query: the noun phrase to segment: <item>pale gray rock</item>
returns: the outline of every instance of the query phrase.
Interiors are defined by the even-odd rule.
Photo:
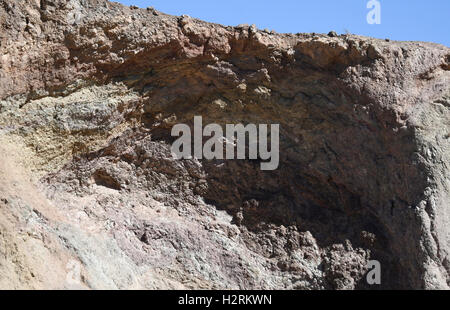
[[[104,0],[0,0],[0,157],[0,288],[169,289],[448,289],[450,284],[450,82],[450,48],[432,43],[387,41],[353,35],[277,34],[245,25],[230,27],[207,23],[187,16],[175,17],[148,9],[132,8]],[[192,125],[194,115],[203,115],[203,123],[231,123],[280,124],[280,165],[277,171],[260,171],[259,161],[174,160],[171,154],[171,127],[178,122]],[[382,282],[379,287],[366,284],[368,261],[377,259],[382,265]]]

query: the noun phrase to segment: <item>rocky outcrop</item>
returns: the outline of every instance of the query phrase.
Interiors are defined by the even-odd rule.
[[[450,82],[450,48],[430,43],[386,41],[352,35],[278,34],[248,26],[228,27],[207,23],[185,16],[169,16],[151,8],[140,9],[102,0],[0,0],[0,154],[0,288],[108,288],[339,289],[448,289],[450,284]],[[201,115],[205,123],[280,124],[280,165],[276,171],[260,171],[258,160],[174,160],[170,151],[172,126],[177,123],[192,124],[195,115]],[[382,267],[382,285],[370,287],[365,280],[369,260],[378,260]]]

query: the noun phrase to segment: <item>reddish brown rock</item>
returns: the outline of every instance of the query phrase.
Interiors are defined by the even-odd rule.
[[[450,284],[449,235],[450,173],[450,49],[433,43],[389,41],[351,35],[342,36],[277,34],[247,26],[229,27],[206,23],[187,16],[174,17],[149,9],[131,8],[103,0],[71,1],[55,0],[0,1],[0,131],[3,157],[9,165],[0,165],[0,241],[4,252],[0,257],[0,288],[152,288],[333,289],[373,288],[365,282],[368,260],[379,260],[383,268],[381,288],[446,289]],[[174,123],[192,123],[194,115],[202,115],[205,123],[231,123],[280,124],[280,165],[278,171],[260,171],[258,161],[176,161],[170,155],[170,129]],[[52,274],[41,260],[26,254],[30,246],[56,266]],[[78,274],[78,282],[70,279]]]

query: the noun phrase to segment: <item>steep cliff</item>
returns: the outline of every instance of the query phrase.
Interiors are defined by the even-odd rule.
[[[259,30],[252,26],[227,27],[190,18],[166,15],[151,8],[140,9],[102,0],[0,0],[0,282],[0,288],[194,288],[291,289],[450,288],[450,49],[435,43],[386,41],[353,35],[283,34]],[[195,115],[202,116],[205,124],[280,124],[280,165],[276,171],[260,171],[258,160],[174,160],[171,154],[171,127],[177,123],[192,124]],[[382,267],[382,286],[369,286],[366,282],[367,262],[378,259]]]

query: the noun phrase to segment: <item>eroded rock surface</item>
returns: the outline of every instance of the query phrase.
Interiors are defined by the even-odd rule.
[[[419,289],[450,288],[450,49],[437,44],[413,42],[391,42],[352,35],[278,34],[247,26],[229,27],[206,23],[187,16],[170,16],[155,10],[132,8],[103,0],[0,0],[0,273],[0,288],[181,289],[185,288],[246,289]],[[202,115],[204,123],[280,124],[280,167],[274,171],[260,171],[258,161],[173,160],[170,150],[172,126],[177,123],[192,124],[194,115]],[[382,266],[382,285],[371,287],[364,280],[369,260],[379,260]]]

